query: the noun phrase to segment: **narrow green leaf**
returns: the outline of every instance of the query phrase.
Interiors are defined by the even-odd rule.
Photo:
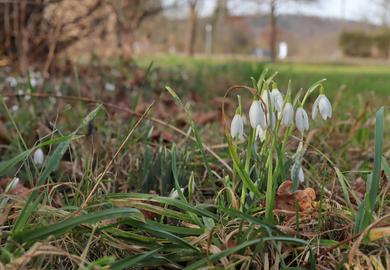
[[[135,267],[138,264],[152,256],[161,250],[163,248],[159,248],[142,254],[139,254],[123,259],[112,264],[110,269],[113,270],[118,270],[127,269],[131,267]]]
[[[35,241],[47,238],[47,237],[52,235],[57,237],[65,233],[75,227],[83,224],[87,224],[96,223],[102,220],[117,218],[129,218],[138,219],[143,218],[142,214],[139,210],[130,208],[114,208],[92,213],[84,214],[80,216],[74,217],[69,218],[61,222],[51,225],[42,227],[35,229],[28,230],[16,233],[12,236],[14,240],[21,243],[31,241]]]

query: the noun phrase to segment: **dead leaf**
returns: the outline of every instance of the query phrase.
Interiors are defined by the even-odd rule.
[[[384,227],[374,228],[369,231],[368,236],[370,241],[374,241],[384,237],[389,237],[390,235],[390,226],[386,227]]]
[[[14,195],[21,198],[26,199],[30,191],[30,189],[23,186],[19,181],[15,186],[15,187],[8,191],[8,194]],[[4,193],[6,188],[13,178],[7,176],[0,179],[0,193]]]
[[[282,183],[279,187],[276,195],[275,204],[275,210],[281,210],[286,213],[295,214],[296,210],[296,206],[297,204],[300,212],[305,212],[313,209],[313,205],[312,205],[316,198],[316,194],[313,188],[307,188],[303,190],[297,190],[294,192],[292,192],[292,186],[293,184],[291,180],[287,180]]]

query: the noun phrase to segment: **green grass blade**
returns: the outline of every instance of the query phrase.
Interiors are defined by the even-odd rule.
[[[61,222],[51,225],[42,227],[35,229],[27,230],[13,234],[13,239],[20,243],[39,240],[44,239],[52,235],[57,237],[65,233],[75,227],[83,224],[87,224],[96,223],[102,220],[117,218],[131,218],[138,219],[143,218],[142,214],[139,210],[130,208],[116,208],[112,209],[109,209],[98,212],[85,214],[80,216],[74,217],[69,218]]]
[[[378,192],[380,183],[381,175],[381,163],[383,150],[384,120],[384,107],[382,107],[377,111],[376,115],[375,138],[375,148],[374,165],[374,169],[371,183],[368,187],[368,193],[370,206],[372,211],[374,210],[376,199]]]
[[[127,269],[131,267],[133,267],[149,258],[161,250],[163,249],[161,248],[159,248],[142,254],[140,254],[123,259],[112,264],[110,269],[113,270],[118,270]]]

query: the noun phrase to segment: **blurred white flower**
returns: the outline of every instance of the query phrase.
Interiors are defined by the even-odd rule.
[[[266,127],[265,114],[263,109],[261,105],[261,102],[257,100],[253,100],[253,101],[250,107],[249,114],[249,118],[252,128],[257,128],[257,126],[261,126],[261,128],[265,129]]]
[[[20,88],[17,92],[17,95],[21,95],[20,96],[24,94],[24,91],[21,89]]]
[[[303,170],[302,166],[299,166],[298,177],[299,182],[302,183],[303,183],[305,179]],[[294,164],[291,169],[291,179],[294,179],[295,178],[296,168],[296,166],[298,165]]]
[[[11,111],[16,112],[19,110],[19,106],[15,104],[15,106],[14,104],[11,108]]]
[[[178,191],[176,189],[172,191],[169,196],[171,199],[178,199],[179,197]],[[181,188],[181,191],[184,192],[184,188]]]
[[[298,129],[302,134],[304,131],[309,129],[309,125],[308,116],[305,110],[301,107],[299,107],[296,112],[295,119],[296,125]]]
[[[11,87],[15,87],[17,86],[17,82],[16,78],[9,76],[11,77],[7,77],[6,80],[6,81]]]
[[[267,115],[267,123],[268,127],[272,127],[270,128],[275,129],[276,125],[276,119],[275,112],[271,111],[273,112],[269,112]]]
[[[235,114],[235,115],[232,120],[231,125],[230,133],[233,138],[237,138],[242,139],[244,134],[244,125],[242,117],[238,114]]]
[[[284,126],[288,127],[292,124],[294,116],[294,111],[293,107],[291,103],[287,102],[284,107],[282,112],[279,113],[279,120],[281,117],[281,124]]]
[[[35,164],[40,166],[41,165],[43,164],[44,160],[44,155],[43,151],[39,148],[34,152],[33,160]]]
[[[262,143],[265,140],[266,136],[266,131],[264,129],[263,130],[259,124],[256,129],[256,134],[255,138],[257,139],[258,137]]]
[[[280,112],[282,111],[283,103],[283,97],[281,93],[278,89],[277,90],[276,88],[271,91],[271,100],[273,108]]]
[[[115,91],[116,87],[115,84],[106,82],[105,85],[105,90],[108,91],[112,92]]]
[[[267,110],[269,110],[269,104],[272,104],[272,99],[271,92],[268,90],[264,90],[261,95],[261,98],[262,100],[265,104]]]
[[[319,110],[321,117],[325,120],[332,117],[332,108],[331,104],[329,100],[325,95],[321,94],[320,94],[315,101],[313,105],[312,114],[312,119],[314,120],[316,117]]]
[[[304,177],[304,173],[302,167],[302,165],[299,170],[298,176],[298,180],[302,183],[304,182],[305,178]]]

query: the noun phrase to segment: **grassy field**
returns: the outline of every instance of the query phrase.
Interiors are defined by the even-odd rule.
[[[158,56],[119,61],[109,64],[96,63],[65,69],[46,80],[40,74],[30,74],[30,79],[0,69],[0,269],[146,269],[370,269],[385,269],[390,266],[389,247],[390,223],[389,112],[390,69],[384,67],[294,64],[272,64],[243,60],[216,59]],[[309,115],[310,129],[299,132],[294,116],[292,125],[283,125],[279,117],[265,116],[264,137],[259,137],[249,123],[249,109],[254,97],[274,88],[275,83],[282,92],[284,109],[287,102],[291,102],[295,111],[302,106]],[[329,120],[311,119],[312,106],[322,90],[332,103],[333,115]],[[233,116],[241,112],[247,118],[242,139],[231,135],[230,127]],[[263,100],[265,111],[276,113],[277,106]],[[246,84],[233,90],[224,98],[224,94],[230,86]],[[242,105],[237,100],[237,93],[241,96]]]
[[[282,63],[270,64],[252,60],[243,60],[232,58],[210,58],[201,57],[194,59],[181,56],[172,56],[162,55],[160,56],[136,58],[137,63],[143,66],[147,66],[152,62],[157,66],[175,70],[175,69],[203,75],[203,79],[218,80],[218,76],[223,76],[236,81],[233,83],[250,83],[250,77],[255,76],[260,73],[263,68],[268,68],[272,71],[279,73],[278,80],[281,88],[286,89],[289,80],[293,79],[293,87],[298,89],[306,87],[315,81],[327,77],[327,81],[324,85],[329,93],[333,95],[342,88],[349,95],[355,95],[359,93],[374,91],[377,96],[389,98],[390,91],[389,87],[390,83],[390,68],[387,66],[371,66],[357,65],[335,64],[318,64]]]

